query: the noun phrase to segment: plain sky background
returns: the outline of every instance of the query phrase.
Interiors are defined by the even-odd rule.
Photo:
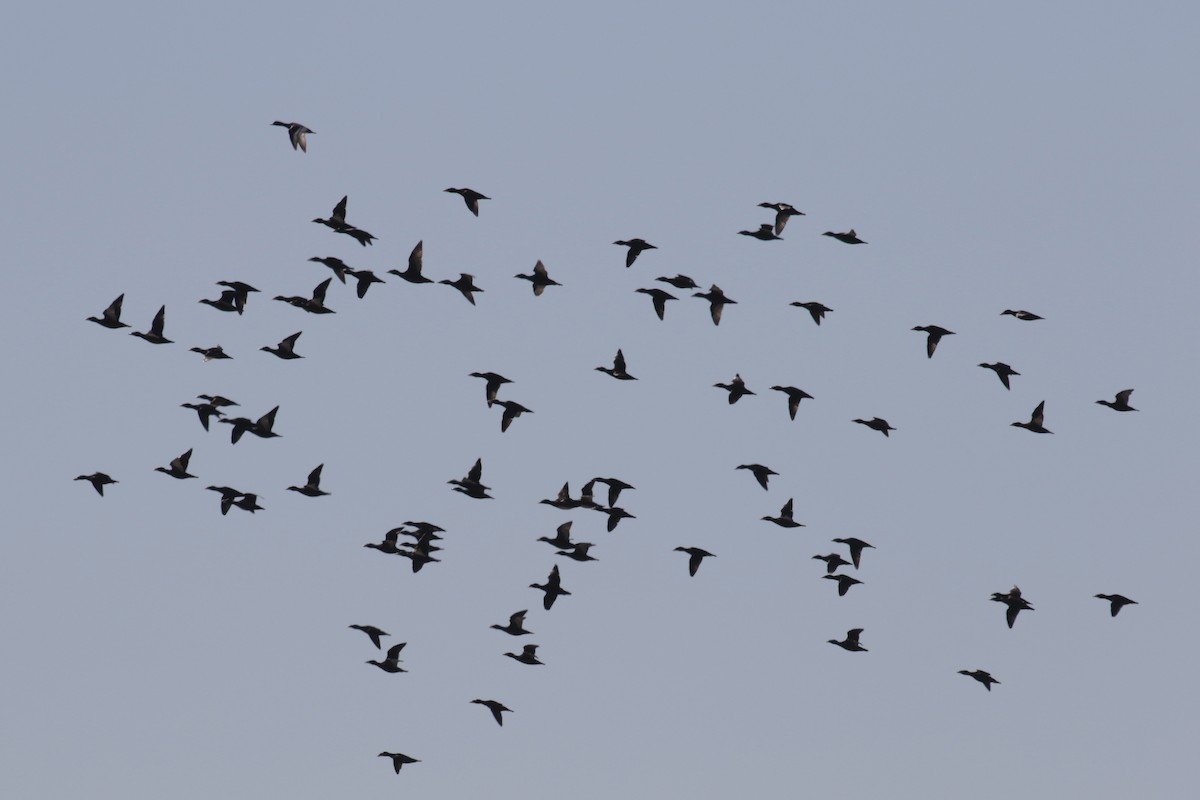
[[[1187,3],[697,3],[333,5],[302,0],[283,4],[23,4],[9,10],[3,30],[5,253],[2,612],[0,794],[19,798],[656,797],[1126,798],[1190,796],[1200,709],[1196,694],[1196,366],[1197,56],[1198,9]],[[321,318],[269,299],[308,292],[330,272],[307,258],[332,255],[380,274],[401,267],[419,239],[431,278],[473,273],[484,290],[474,308],[448,287],[388,280],[361,300],[335,280]],[[253,418],[278,404],[277,439],[230,442],[226,425],[206,434],[183,404],[201,392],[229,395]],[[557,511],[536,502],[599,474],[633,483],[620,503],[636,516],[609,534],[599,513]],[[407,561],[361,547],[414,518],[447,528],[442,561],[414,576]],[[680,271],[739,300],[715,328],[703,302],[680,292],[661,323],[637,289]],[[874,543],[845,598],[812,559],[848,535]],[[376,624],[407,643],[404,675],[363,664],[378,653],[349,623]],[[501,395],[534,409],[503,434],[472,370],[511,377]],[[599,561],[577,565],[536,541],[568,518]],[[311,222],[349,194],[349,221],[379,237],[368,249]],[[788,201],[804,211],[775,243],[736,235],[773,218],[762,201]],[[241,318],[198,304],[235,278],[259,287]],[[258,492],[264,512],[221,516],[210,483]],[[1010,631],[989,595],[1017,583],[1034,606]],[[447,487],[481,457],[495,500],[472,501]],[[556,561],[571,594],[546,613],[535,589]],[[516,275],[542,259],[559,283],[537,299]],[[487,627],[526,607],[533,636],[514,639]],[[84,322],[124,292],[124,331]],[[737,373],[758,393],[730,407],[714,385]],[[132,338],[165,303],[167,346]],[[293,152],[276,118],[312,127],[308,154]],[[792,496],[803,528],[785,530],[761,521]],[[286,492],[321,462],[328,498]],[[1011,428],[1044,399],[1049,437]],[[598,372],[620,347],[637,382],[617,382]],[[301,329],[298,362],[257,351]],[[1132,387],[1138,413],[1118,414],[1093,402]],[[469,186],[491,196],[475,219],[448,186]],[[102,498],[73,476],[98,469],[120,480]],[[953,329],[931,361],[915,324]],[[977,363],[999,359],[1019,370],[1010,392]],[[153,472],[190,447],[192,481]],[[656,243],[627,271],[616,238]],[[750,461],[776,469],[768,493],[735,466]],[[472,698],[496,698],[514,710],[500,729]],[[813,393],[790,422],[779,382]],[[541,645],[539,668],[502,657],[528,641]],[[793,300],[818,300],[835,309],[818,328]],[[680,544],[716,552],[691,579]],[[850,420],[879,415],[898,428],[888,440]],[[218,344],[235,359],[207,364],[186,348]],[[869,244],[851,248],[819,234],[854,227]],[[861,626],[866,654],[826,644]],[[1002,681],[991,692],[955,671],[978,667]],[[1099,591],[1139,600],[1113,620]],[[394,776],[383,749],[422,759]],[[1024,307],[1046,318],[1029,324],[998,314]]]

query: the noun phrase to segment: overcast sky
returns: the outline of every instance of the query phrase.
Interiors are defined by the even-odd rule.
[[[1198,730],[1195,641],[1197,272],[1191,238],[1197,217],[1196,10],[1186,4],[698,3],[334,5],[297,0],[284,4],[20,4],[3,26],[6,280],[3,480],[6,514],[0,597],[6,646],[0,736],[3,794],[28,798],[630,797],[1109,798],[1186,796]],[[184,404],[202,393],[230,396],[251,419],[278,405],[274,440],[204,430]],[[442,560],[413,575],[410,561],[362,547],[408,519],[444,526]],[[635,516],[607,533],[604,515],[537,503],[601,475],[631,482],[619,503]],[[308,258],[327,255],[387,278],[361,299],[335,279],[319,316],[271,299],[308,293],[332,273]],[[395,279],[418,240],[434,281],[470,272],[483,289],[474,308],[450,287]],[[846,552],[832,537],[872,542],[845,598],[812,555]],[[403,643],[405,674],[387,674],[363,662],[382,656],[351,624],[375,624]],[[681,272],[736,299],[714,327],[705,302],[654,280]],[[532,408],[503,433],[474,370],[510,377],[500,396]],[[537,540],[569,518],[598,561],[576,564]],[[222,279],[258,286],[241,317],[207,308]],[[370,248],[314,223],[348,194],[348,221],[378,237]],[[776,242],[737,235],[774,219],[759,203],[781,201],[801,210]],[[222,514],[211,484],[257,493],[263,511]],[[1017,584],[1033,607],[1010,630],[991,595]],[[450,490],[479,457],[494,499],[474,500]],[[569,595],[545,612],[536,589],[557,562]],[[515,276],[542,260],[559,284],[537,297]],[[298,331],[301,360],[283,361],[258,350]],[[532,636],[514,638],[488,628],[524,608]],[[738,374],[755,393],[732,406],[714,385]],[[323,462],[325,498],[287,492]],[[122,293],[124,330],[87,323]],[[308,153],[294,151],[275,119],[309,126]],[[167,345],[135,339],[165,303]],[[191,447],[190,481],[154,472]],[[487,195],[477,219],[447,187],[470,187]],[[1047,436],[1013,428],[1045,400]],[[918,324],[954,330],[928,359]],[[101,497],[75,476],[100,470],[119,480]],[[664,322],[637,288],[672,291]],[[810,392],[792,422],[779,383]],[[496,699],[512,709],[501,729],[474,699]],[[819,301],[833,309],[819,328],[793,301]],[[620,347],[637,382],[603,375]],[[714,552],[692,578],[680,545]],[[627,270],[622,238],[655,243]],[[799,529],[766,523],[792,497]],[[1129,387],[1134,414],[1095,404]],[[234,358],[206,363],[188,348],[220,345]],[[1097,592],[1137,599],[1113,619]],[[544,667],[503,657],[536,642]],[[896,428],[888,438],[851,421],[879,416]],[[776,470],[765,493],[739,464]],[[849,247],[821,233],[853,229],[869,244]],[[1016,368],[1010,392],[981,361]],[[990,691],[957,671],[977,668],[1001,681]],[[860,627],[864,653],[829,645]],[[384,750],[421,760],[394,775]],[[1027,308],[1045,319],[1022,323],[1002,310]]]

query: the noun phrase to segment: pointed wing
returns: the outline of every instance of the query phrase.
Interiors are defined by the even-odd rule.
[[[348,195],[342,198],[334,208],[330,218],[331,221],[341,224],[345,224],[345,218],[348,199]]]
[[[319,485],[323,464],[321,464],[310,472],[306,484],[315,488]]]
[[[481,480],[482,468],[482,462],[480,457],[468,472],[467,477],[467,482],[477,483]]]
[[[333,278],[331,277],[322,282],[315,287],[312,294],[312,300],[316,303],[323,305],[324,303],[327,290]]]
[[[619,348],[614,359],[614,370],[623,373],[626,371],[626,363],[622,351]]]

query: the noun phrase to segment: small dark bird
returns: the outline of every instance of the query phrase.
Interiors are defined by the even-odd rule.
[[[250,293],[257,293],[261,291],[246,283],[239,281],[218,281],[215,285],[226,286],[228,291],[232,291],[234,294],[232,301],[235,311],[240,315],[243,313]],[[222,292],[221,301],[225,300],[225,293]],[[211,301],[202,301],[200,302],[208,302],[212,305]],[[229,310],[222,307],[221,310]]]
[[[244,303],[240,308],[238,302],[238,293],[232,290],[226,290],[221,292],[220,296],[217,300],[213,300],[205,298],[199,299],[199,303],[206,304],[220,311],[241,314]]]
[[[510,615],[508,624],[503,626],[498,624],[494,624],[489,627],[499,630],[513,636],[527,635],[534,633],[524,628],[524,620],[528,610],[523,610]]]
[[[348,273],[352,275],[357,279],[356,292],[359,299],[363,299],[372,283],[386,283],[382,279],[375,275],[372,270],[363,270],[352,270]]]
[[[511,383],[512,381],[499,374],[492,372],[474,372],[469,375],[486,380],[485,392],[488,408],[494,404],[499,388],[504,384]]]
[[[714,325],[719,325],[722,314],[723,306],[730,304],[737,304],[737,301],[728,298],[716,284],[713,284],[708,292],[700,293],[694,293],[693,296],[707,299],[710,303],[710,312]]]
[[[835,538],[831,541],[843,544],[849,546],[852,563],[855,569],[859,569],[862,554],[865,548],[870,548],[874,549],[873,545],[854,537],[846,538]]]
[[[346,284],[346,275],[355,273],[353,269],[339,258],[333,257],[311,257],[307,261],[320,263],[332,270],[340,283]]]
[[[197,395],[198,399],[202,399],[219,408],[233,406],[239,406],[239,403],[238,403],[220,395]]]
[[[513,420],[525,413],[533,413],[533,411],[514,401],[502,400],[497,400],[495,404],[504,407],[501,423],[501,431],[506,432]]]
[[[375,549],[385,554],[398,555],[402,552],[399,548],[397,544],[401,529],[397,528],[389,531],[385,534],[383,540],[378,543],[370,542],[363,545],[363,547],[368,548]]]
[[[619,380],[625,381],[638,380],[626,371],[626,362],[621,349],[618,350],[614,358],[613,368],[599,366],[594,370],[603,372]]]
[[[789,304],[791,306],[804,308],[808,310],[815,324],[820,325],[826,313],[832,312],[833,310],[816,301],[802,302],[796,301]]]
[[[543,602],[545,610],[550,610],[558,596],[563,595],[569,595],[572,593],[561,588],[561,579],[559,569],[556,563],[549,574],[546,584],[542,585],[536,584],[530,584],[530,588],[535,588],[544,592],[544,598]]]
[[[209,486],[205,489],[217,492],[221,494],[221,502],[220,506],[222,515],[226,515],[235,502],[239,497],[243,497],[245,493],[231,487],[223,486]]]
[[[888,422],[880,418],[876,417],[870,420],[856,419],[852,421],[865,425],[873,430],[881,432],[885,437],[889,436],[889,431],[896,430],[895,428],[890,426]]]
[[[275,121],[271,125],[285,127],[288,132],[290,141],[294,150],[298,149],[306,153],[306,136],[314,132],[302,124],[294,122],[289,122]]]
[[[166,339],[163,335],[163,330],[165,318],[165,304],[159,310],[153,319],[150,328],[148,332],[133,332],[130,334],[143,339],[153,344],[161,344],[172,343],[172,340]]]
[[[954,332],[935,325],[928,326],[916,326],[911,330],[924,332],[928,334],[927,343],[927,357],[931,359],[942,337],[946,335],[954,335]]]
[[[548,272],[542,261],[538,260],[535,265],[532,274],[517,274],[515,277],[519,279],[523,279],[531,282],[534,296],[541,296],[544,290],[548,286],[560,286],[562,285],[549,277]]]
[[[480,457],[468,472],[464,478],[459,480],[451,480],[447,483],[454,485],[454,490],[476,499],[493,499],[487,492],[490,488],[481,483],[482,461]]]
[[[1023,310],[1013,310],[1009,309],[1001,312],[1001,315],[1010,315],[1015,317],[1016,319],[1024,321],[1032,321],[1044,319],[1042,317],[1030,312]]]
[[[1021,610],[1035,610],[1026,600],[1022,598],[1020,589],[1014,585],[1009,593],[993,593],[990,600],[1003,603],[1007,606],[1006,619],[1009,628],[1012,628],[1016,620],[1017,616]]]
[[[540,661],[536,656],[536,652],[539,646],[535,644],[528,644],[523,647],[522,653],[519,655],[509,652],[503,654],[527,665],[543,665],[544,662]]]
[[[555,498],[551,499],[544,499],[539,501],[540,504],[546,504],[562,510],[567,510],[580,507],[580,502],[570,497],[569,488],[569,482],[565,482]]]
[[[407,643],[403,642],[390,647],[386,653],[386,657],[383,661],[373,660],[369,660],[364,663],[372,664],[389,673],[398,673],[408,671],[399,666],[400,663],[399,654]]]
[[[670,300],[676,300],[679,299],[664,290],[653,288],[638,288],[635,292],[649,295],[651,297],[654,309],[656,314],[660,320],[664,320],[666,302]]]
[[[124,296],[122,293],[106,308],[100,317],[87,317],[86,319],[97,323],[107,328],[116,329],[129,326],[125,323],[120,322],[120,317]]]
[[[721,383],[713,384],[714,388],[722,388],[728,392],[728,402],[730,405],[734,404],[742,397],[748,395],[753,395],[757,394],[747,388],[744,381],[739,374],[735,374],[735,378],[728,384]]]
[[[1111,603],[1110,611],[1112,617],[1116,617],[1123,606],[1130,604],[1137,604],[1137,602],[1119,594],[1097,594],[1093,597],[1106,600]]]
[[[213,360],[230,359],[233,357],[225,353],[222,347],[218,346],[206,348],[196,347],[190,348],[190,352],[195,352],[202,355],[205,362]]]
[[[570,538],[570,531],[573,521],[568,521],[556,527],[556,534],[553,538],[544,536],[538,537],[537,541],[543,541],[560,550],[565,550],[573,547],[574,545]]]
[[[830,644],[834,644],[848,651],[865,652],[868,650],[859,644],[859,638],[864,629],[860,628],[847,630],[845,641],[828,640]]]
[[[585,542],[574,542],[569,548],[557,551],[556,554],[578,561],[596,561],[597,559],[589,554],[589,550],[595,545],[593,543]]]
[[[626,246],[628,250],[626,257],[626,268],[631,267],[639,255],[644,251],[650,249],[659,249],[655,246],[640,238],[635,238],[628,240],[619,240],[614,242],[615,245]]]
[[[251,493],[245,493],[238,499],[233,501],[232,505],[252,513],[258,510],[263,510],[265,509],[257,504],[257,494]]]
[[[215,404],[209,402],[200,404],[188,403],[181,404],[181,407],[188,408],[196,411],[203,428],[208,432],[210,419],[215,416],[219,419],[224,415]]]
[[[828,231],[822,234],[832,237],[846,244],[865,244],[866,242],[858,237],[854,229],[852,229],[847,232],[840,233]]]
[[[764,241],[777,240],[781,240],[781,238],[776,232],[773,225],[769,224],[762,224],[757,231],[743,230],[738,233],[744,235]]]
[[[596,510],[606,514],[608,518],[606,528],[608,532],[613,532],[616,528],[622,519],[631,519],[636,517],[624,509],[617,507],[611,507],[606,509],[597,507]]]
[[[84,480],[89,481],[99,495],[103,497],[104,491],[104,486],[117,483],[119,482],[103,472],[96,472],[89,475],[80,475],[73,480]]]
[[[486,200],[490,198],[474,190],[467,188],[447,188],[443,192],[455,193],[460,195],[473,215],[478,217],[479,213],[479,207],[478,202],[481,200]]]
[[[838,592],[839,596],[845,596],[851,586],[862,583],[863,582],[851,576],[844,574],[825,574],[822,578],[837,581],[838,585]]]
[[[453,281],[445,279],[438,281],[438,283],[451,286],[458,290],[472,305],[476,304],[473,293],[479,292],[483,292],[484,290],[474,285],[473,276],[466,273],[460,273],[460,277]]]
[[[701,288],[693,279],[685,275],[679,274],[671,278],[665,277],[659,277],[655,280],[667,283],[675,288],[682,290],[691,289],[697,289]]]
[[[320,464],[309,473],[305,486],[288,486],[288,490],[295,491],[309,497],[314,497],[325,496],[329,494],[319,488],[323,464]]]
[[[826,574],[832,574],[840,567],[849,565],[853,562],[843,559],[837,552],[825,555],[815,555],[811,558],[815,560],[823,560],[826,564]]]
[[[597,482],[604,483],[609,487],[608,496],[608,506],[615,507],[620,495],[623,490],[634,490],[637,488],[619,479],[613,478],[598,477],[592,479],[592,483]]]
[[[958,674],[970,676],[985,686],[986,689],[990,692],[992,684],[1000,685],[1000,682],[992,677],[987,671],[977,669],[972,671],[964,670],[959,670]]]
[[[503,726],[502,712],[508,712],[512,713],[511,710],[498,701],[492,700],[475,699],[469,702],[476,704],[481,704],[488,708],[491,712],[498,725]]]
[[[197,476],[189,474],[187,471],[189,461],[192,454],[192,449],[190,449],[171,461],[169,468],[161,467],[156,467],[155,470],[169,475],[174,478],[179,479],[196,478]]]
[[[750,471],[759,484],[764,490],[768,490],[768,481],[770,476],[779,474],[770,468],[760,464],[744,464],[736,467],[735,469],[745,469]]]
[[[793,518],[793,498],[790,498],[783,506],[778,517],[765,516],[761,518],[762,520],[772,522],[781,527],[787,528],[804,527],[802,523],[795,522]]]
[[[1010,367],[1010,366],[1002,362],[997,362],[993,364],[981,363],[977,366],[990,369],[994,371],[1006,389],[1011,389],[1009,377],[1021,374]]]
[[[1094,401],[1098,404],[1105,405],[1117,411],[1124,412],[1138,410],[1129,405],[1129,396],[1133,393],[1134,389],[1126,389],[1117,393],[1114,401],[1100,400]]]
[[[766,202],[757,204],[759,207],[768,208],[776,211],[776,216],[774,224],[774,232],[776,235],[781,234],[788,220],[792,216],[800,216],[805,214],[796,209],[790,204],[781,202],[777,203],[769,203]]]
[[[812,395],[796,387],[790,386],[777,386],[771,386],[771,390],[783,392],[788,396],[788,407],[790,419],[794,420],[799,406],[802,399],[813,399]]]
[[[392,759],[395,771],[398,775],[403,765],[414,763],[420,763],[420,760],[412,758],[402,753],[380,752],[379,757],[388,757]]]
[[[369,636],[373,644],[379,649],[381,649],[381,637],[391,635],[379,628],[371,625],[364,625],[352,624],[347,627],[361,631]]]
[[[1045,428],[1043,424],[1044,420],[1044,409],[1045,401],[1041,401],[1033,412],[1029,422],[1014,422],[1010,425],[1024,428],[1033,432],[1043,434],[1052,434],[1053,432]]]
[[[273,432],[274,418],[280,406],[276,406],[256,421],[241,417],[218,420],[224,424],[231,424],[233,428],[231,434],[231,443],[236,444],[245,432],[249,432],[261,438],[274,438],[280,435]]]
[[[364,246],[372,244],[376,237],[365,231],[346,223],[345,219],[348,196],[344,196],[335,207],[329,219],[314,218],[312,222],[322,224],[337,232],[350,236]]]
[[[695,576],[704,558],[709,557],[715,557],[715,555],[703,549],[694,547],[684,547],[680,546],[674,548],[674,551],[684,552],[689,555],[689,575]]]
[[[324,305],[327,289],[332,280],[332,276],[314,287],[311,299],[298,296],[275,296],[275,300],[281,301],[302,309],[310,313],[321,314],[336,313]]]
[[[394,269],[388,270],[388,274],[394,274],[408,282],[416,284],[427,283],[431,283],[432,279],[426,277],[422,274],[423,262],[423,240],[420,240],[410,253],[407,269],[403,272]]]
[[[290,360],[303,358],[304,357],[294,352],[294,348],[297,340],[302,334],[302,332],[297,332],[282,339],[274,349],[269,346],[261,346],[260,350],[271,353],[281,359],[286,360]]]

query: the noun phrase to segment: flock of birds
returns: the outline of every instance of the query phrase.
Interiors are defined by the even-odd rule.
[[[617,503],[623,493],[636,487],[616,477],[595,477],[584,483],[577,498],[566,482],[555,496],[539,502],[561,510],[589,509],[606,515],[610,533],[622,520],[635,517]],[[407,521],[364,547],[409,559],[414,573],[437,561],[443,527],[426,521]],[[278,405],[257,418],[227,415],[239,403],[214,393],[180,405],[194,411],[207,432],[213,419],[230,427],[231,443],[236,444],[247,432],[261,438],[273,438]],[[324,303],[334,276],[343,284],[353,277],[357,296],[362,299],[373,284],[385,281],[370,270],[352,268],[338,257],[310,257],[335,273],[316,286],[310,296],[277,296],[273,298],[315,315],[336,313]],[[865,550],[874,546],[856,537],[833,538],[848,551],[811,556],[825,563],[823,578],[836,584],[839,597],[863,581],[842,569],[859,570]],[[484,381],[486,407],[502,407],[501,432],[507,431],[514,420],[533,411],[516,401],[498,398],[502,389],[513,381],[495,372],[474,372],[469,375]],[[713,324],[719,326],[725,306],[738,303],[714,284],[706,291],[689,276],[680,274],[655,280],[708,301]],[[555,549],[556,555],[578,562],[594,561],[593,543],[571,540],[572,520],[558,525],[555,535],[538,537]],[[241,281],[220,281],[220,297],[198,301],[222,312],[244,314],[250,295],[260,290]],[[805,214],[786,202],[763,202],[758,206],[775,211],[774,221],[738,233],[763,241],[779,240],[790,218]],[[328,217],[311,220],[368,247],[377,237],[347,222],[347,197],[342,197]],[[212,484],[206,488],[220,495],[221,515],[235,508],[252,513],[262,510],[256,493]],[[479,458],[462,479],[448,480],[453,490],[473,499],[491,499],[490,488],[482,482],[483,464]],[[559,566],[555,563],[544,583],[529,584],[542,593],[542,607],[549,613],[559,597],[572,595],[563,584]],[[1007,592],[993,592],[990,600],[1004,605],[1009,629],[1021,611],[1035,609],[1015,585]],[[423,241],[411,251],[406,269],[387,272],[413,284],[435,283],[423,274]],[[156,345],[172,344],[165,334],[165,305],[158,310],[148,329],[130,334]],[[123,294],[90,321],[112,330],[130,327],[121,320]],[[557,283],[540,260],[531,273],[514,276],[529,282],[536,297]],[[191,449],[154,470],[181,481],[198,477],[188,472]],[[295,351],[301,331],[260,349],[286,361],[304,357]],[[405,673],[400,656],[406,642],[389,646],[384,659],[365,662],[387,673]],[[323,464],[312,469],[304,484],[286,488],[312,499],[330,494],[320,488]],[[294,150],[307,152],[307,136],[315,132],[300,123],[275,121],[273,125],[285,127]],[[926,356],[932,359],[942,339],[955,332],[934,324],[911,328],[926,335]],[[528,608],[511,614],[507,623],[489,626],[515,638],[532,634],[525,626]],[[457,279],[436,281],[457,290],[474,306],[479,288],[470,274],[462,273]],[[614,241],[626,249],[625,266],[630,269],[642,253],[658,248],[642,238]],[[1010,424],[1041,435],[1053,433],[1045,427],[1045,401],[1035,407],[1028,421],[1015,421]],[[802,400],[813,398],[799,387],[775,385],[769,388],[787,396],[789,418],[795,419]],[[640,288],[635,291],[650,296],[657,319],[664,320],[667,302],[679,299],[662,288]],[[713,384],[726,392],[730,405],[754,393],[737,373],[728,383]],[[611,366],[594,367],[618,381],[633,381],[623,352],[618,348]],[[794,519],[794,498],[788,498],[777,515],[760,518],[783,528],[805,527]],[[694,545],[673,548],[687,556],[689,574],[695,577],[703,561],[716,555]],[[525,644],[519,652],[505,652],[505,656],[527,666],[543,665],[536,644]],[[848,652],[867,652],[861,641],[864,628],[852,628],[842,640],[827,640]],[[473,216],[480,213],[479,201],[491,199],[469,188],[449,188],[444,191],[460,195]],[[118,480],[99,470],[74,479],[89,482],[100,496]],[[513,711],[498,700],[477,698],[469,702],[485,707],[498,725],[504,726],[503,714]],[[1021,374],[1004,362],[978,364],[993,371],[1006,389],[1011,389],[1010,378]],[[779,473],[761,464],[739,464],[767,491],[770,477]],[[814,301],[790,303],[807,311],[818,327],[833,309]],[[1137,411],[1129,403],[1133,389],[1124,389],[1111,400],[1094,401],[1120,412]],[[1094,597],[1108,601],[1112,617],[1136,601],[1122,595],[1099,593]],[[391,635],[372,624],[349,625],[367,635],[375,647],[382,651],[382,638]],[[887,420],[878,417],[852,420],[886,436],[896,430]],[[1001,683],[986,670],[958,670],[990,690]],[[399,752],[382,751],[378,756],[389,758],[395,771],[420,760]],[[231,358],[220,345],[189,348],[207,360]],[[826,231],[824,235],[850,245],[866,244],[853,229],[845,232]],[[1040,315],[1021,309],[1007,309],[1000,313],[1024,322],[1041,321]]]

